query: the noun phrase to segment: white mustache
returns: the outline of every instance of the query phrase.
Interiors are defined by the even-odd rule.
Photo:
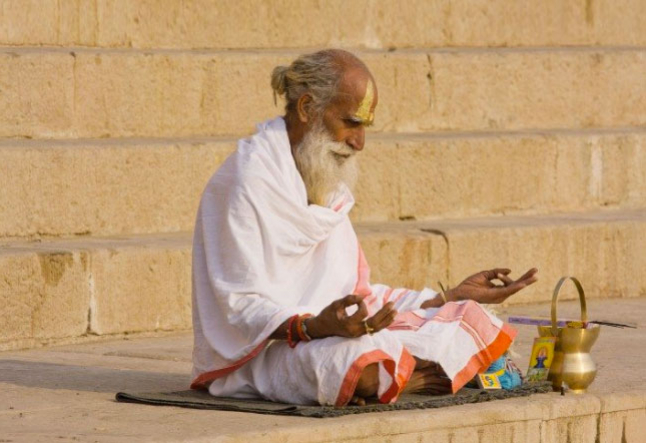
[[[352,148],[348,146],[343,143],[335,143],[328,149],[333,153],[339,155],[348,157],[352,156],[356,154],[356,151]]]
[[[356,151],[344,142],[333,141],[331,135],[320,125],[307,134],[296,150],[294,156],[297,167],[305,184],[309,202],[323,206],[327,204],[329,196],[338,189],[341,182],[351,189],[356,181],[357,169],[355,158]]]

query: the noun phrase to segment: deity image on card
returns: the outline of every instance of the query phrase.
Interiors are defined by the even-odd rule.
[[[547,379],[552,361],[554,357],[554,349],[556,338],[554,337],[539,337],[534,340],[527,376],[528,381],[542,381]]]

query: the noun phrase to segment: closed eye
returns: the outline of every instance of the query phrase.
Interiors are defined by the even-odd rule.
[[[347,126],[352,127],[357,127],[362,125],[363,124],[364,124],[363,120],[360,119],[355,117],[350,117],[350,118],[343,119]]]

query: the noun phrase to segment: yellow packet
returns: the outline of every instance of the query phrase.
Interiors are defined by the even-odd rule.
[[[489,374],[483,373],[485,374],[477,374],[476,380],[478,385],[481,389],[502,389],[500,381],[496,374]]]

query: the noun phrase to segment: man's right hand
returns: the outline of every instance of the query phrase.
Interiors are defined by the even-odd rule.
[[[373,332],[377,332],[389,326],[394,320],[397,312],[394,308],[394,303],[390,302],[386,304],[373,316],[367,319],[368,312],[367,307],[361,296],[355,295],[349,295],[333,302],[321,311],[318,316],[308,319],[306,324],[308,333],[312,338],[322,338],[331,336],[354,337],[358,337],[367,333],[364,320]],[[358,310],[351,315],[347,315],[346,308],[357,304]]]

